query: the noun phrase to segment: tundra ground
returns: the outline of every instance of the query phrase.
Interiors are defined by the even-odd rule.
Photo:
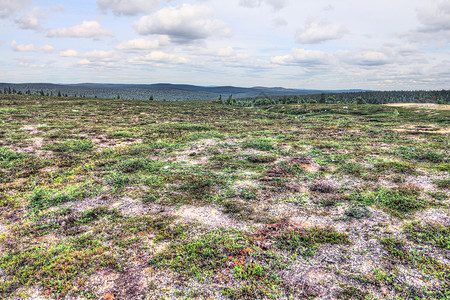
[[[393,107],[377,105],[317,104],[271,106],[259,108],[238,108],[210,102],[159,102],[0,95],[0,299],[450,299],[449,135],[450,111],[425,107]]]

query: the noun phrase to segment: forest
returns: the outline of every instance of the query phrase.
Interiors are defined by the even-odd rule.
[[[305,95],[297,95],[291,96],[287,95],[279,96],[271,96],[262,94],[254,98],[250,98],[234,99],[231,94],[225,101],[222,97],[218,97],[218,102],[231,105],[244,106],[260,106],[278,104],[294,104],[311,103],[334,104],[344,103],[359,104],[376,104],[399,103],[427,103],[446,104],[450,103],[450,90],[442,90],[438,91],[371,91],[359,92],[325,93]]]

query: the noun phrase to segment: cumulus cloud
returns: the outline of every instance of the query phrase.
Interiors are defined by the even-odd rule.
[[[154,10],[163,1],[159,0],[97,0],[97,4],[101,11],[106,11],[111,10],[117,15],[132,15],[130,16],[138,15],[144,13],[148,13]]]
[[[116,49],[121,51],[130,52],[135,52],[158,48],[162,45],[167,43],[168,42],[168,38],[167,36],[163,36],[158,40],[136,39],[131,40],[123,42],[116,46]]]
[[[322,51],[311,50],[299,49],[292,49],[290,54],[282,56],[276,56],[271,59],[271,63],[279,65],[300,65],[307,66],[320,65],[328,63],[329,59],[328,54]]]
[[[287,5],[288,1],[289,0],[240,0],[239,4],[244,7],[254,8],[255,7],[259,7],[263,4],[266,4],[270,6],[275,10],[279,10],[283,8]]]
[[[59,55],[62,57],[77,57],[79,55],[78,51],[71,49],[67,49],[69,50],[60,51]]]
[[[226,28],[226,24],[219,20],[213,18],[214,14],[214,10],[205,6],[184,4],[176,7],[168,7],[164,8],[150,16],[145,16],[133,24],[139,34],[144,35],[156,34],[169,36],[171,40],[177,43],[185,43],[196,40],[204,39],[216,34],[228,37],[231,33],[230,29]]]
[[[54,29],[50,30],[47,36],[50,37],[60,37],[81,38],[91,38],[97,40],[104,36],[114,36],[113,32],[102,28],[100,24],[96,21],[83,21],[82,24],[67,28]]]
[[[161,51],[154,51],[142,56],[137,56],[133,58],[128,61],[129,63],[138,64],[145,64],[143,63],[152,64],[185,64],[190,62],[190,60],[184,57],[171,54]]]
[[[32,3],[32,0],[1,0],[0,3],[0,18],[7,18],[13,15],[17,12],[21,11]]]
[[[384,48],[379,50],[369,49],[347,50],[337,52],[335,55],[343,61],[349,64],[369,67],[373,67],[396,63],[397,57],[397,53],[395,53],[393,49]]]
[[[79,65],[85,67],[112,67],[117,66],[117,62],[120,60],[120,56],[116,52],[112,50],[108,51],[100,50],[92,50],[94,51],[87,52],[80,56],[83,57],[76,63]]]
[[[331,40],[339,39],[343,37],[343,35],[348,31],[341,25],[335,24],[331,24],[315,22],[311,22],[306,24],[306,25],[298,30],[296,34],[296,42],[303,44],[316,44]]]
[[[15,21],[19,26],[22,29],[27,29],[38,30],[41,28],[40,19],[36,16],[32,14],[28,14],[26,15],[25,15]]]
[[[11,49],[12,47],[13,51],[20,52],[51,52],[55,51],[55,48],[54,47],[49,45],[45,45],[41,47],[37,47],[33,44],[17,44],[17,42],[16,40],[12,40],[11,45]]]
[[[50,9],[36,8],[17,19],[15,21],[16,25],[17,23],[21,29],[25,29],[38,30],[42,29],[41,26],[41,20],[45,19],[51,14],[49,13],[63,11],[64,9],[60,4],[59,6],[51,7]]]

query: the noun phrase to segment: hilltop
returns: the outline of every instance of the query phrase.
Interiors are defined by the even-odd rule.
[[[91,98],[117,98],[118,96],[123,99],[148,100],[151,95],[154,100],[168,100],[172,101],[187,100],[215,100],[221,95],[225,97],[232,95],[236,98],[248,98],[257,97],[261,95],[275,96],[292,95],[309,95],[318,94],[328,91],[300,89],[288,89],[280,87],[249,87],[251,88],[228,86],[202,86],[182,84],[156,83],[158,84],[104,84],[92,83],[70,84],[30,83],[15,84],[7,83],[0,83],[0,90],[11,88],[24,94],[29,91],[33,94],[43,91],[44,94],[50,94],[56,96],[59,94],[75,97],[79,96]],[[362,91],[360,90],[350,90],[348,91],[335,91],[340,92]]]

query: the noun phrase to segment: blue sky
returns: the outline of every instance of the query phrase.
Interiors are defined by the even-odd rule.
[[[313,89],[345,89],[356,88],[383,90],[450,89],[450,0],[383,0],[371,1],[349,0],[195,0],[191,1],[161,0],[79,0],[75,1],[29,0],[0,0],[0,48],[0,82],[105,83],[152,83],[165,82],[203,85],[276,86]]]

